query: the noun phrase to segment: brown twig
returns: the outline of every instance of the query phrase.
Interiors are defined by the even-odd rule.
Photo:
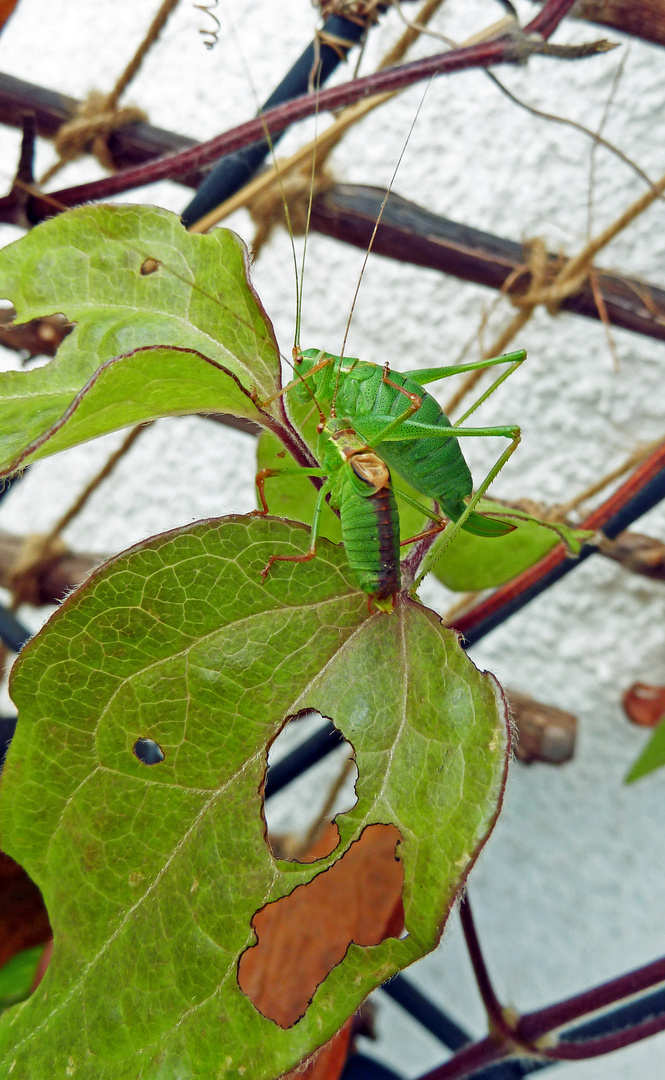
[[[528,256],[524,245],[477,230],[431,213],[393,193],[388,200],[373,248],[376,253],[440,271],[481,285],[518,295],[528,291],[528,275],[523,272]],[[318,232],[344,241],[364,250],[374,227],[378,210],[385,195],[385,189],[347,184],[337,184],[313,200],[311,227]],[[609,321],[614,325],[665,341],[665,290],[653,285],[596,268],[595,275]],[[561,309],[595,319],[600,317],[591,282],[585,281],[576,292],[561,300]],[[547,265],[553,274],[558,262],[558,255],[546,253]]]
[[[532,35],[549,36],[572,5],[573,0],[549,0],[543,10],[524,30],[524,35],[521,39],[510,38],[452,51],[358,79],[339,87],[334,87],[291,101],[193,149],[141,168],[128,170],[99,181],[56,192],[54,197],[59,204],[70,206],[112,195],[161,179],[171,179],[209,163],[224,155],[265,137],[266,127],[273,136],[317,111],[337,109],[374,94],[396,90],[434,76],[471,68],[495,66],[499,64],[520,62],[541,50],[541,45]],[[36,220],[53,214],[54,207],[45,199],[33,201],[32,209]],[[598,43],[598,49],[606,49],[606,43]]]
[[[293,236],[296,231],[304,233],[310,224],[311,208],[314,199],[332,186],[332,179],[326,168],[326,162],[334,149],[353,126],[394,97],[397,91],[373,96],[344,109],[327,128],[286,160],[274,161],[272,166],[255,176],[243,187],[190,226],[190,232],[206,232],[240,207],[247,206],[257,222],[259,232],[252,245],[255,255],[268,238],[275,224],[285,221]],[[376,67],[378,71],[393,67],[402,61],[408,50],[440,7],[442,0],[427,0],[418,13],[418,23],[407,22],[407,29]],[[461,48],[496,36],[490,27],[487,34],[462,43]],[[295,220],[302,223],[295,229]]]
[[[665,981],[665,958],[661,958],[640,968],[618,977],[584,992],[532,1013],[523,1015],[518,1025],[520,1034],[530,1042],[534,1042],[554,1031],[600,1009],[606,1008],[636,994],[641,993]]]
[[[661,959],[644,967],[561,1002],[518,1018],[505,1039],[492,1034],[479,1041],[464,1047],[445,1063],[424,1075],[418,1080],[463,1080],[474,1075],[495,1062],[522,1055],[525,1047],[530,1048],[529,1055],[546,1060],[579,1060],[598,1056],[629,1045],[655,1034],[665,1028],[665,1013],[598,1038],[587,1039],[577,1042],[552,1042],[551,1035],[560,1028],[604,1008],[617,1004],[632,995],[643,992],[665,981],[665,959]]]
[[[76,114],[83,102],[79,100],[16,78],[0,72],[0,124],[22,128],[25,116],[29,114],[33,117],[37,136],[53,140],[62,125]],[[130,127],[115,131],[108,138],[108,149],[116,169],[132,167],[154,160],[166,154],[178,152],[198,145],[197,140],[140,122]],[[177,181],[195,189],[203,180],[200,171],[182,175]]]
[[[37,606],[56,604],[81,583],[90,571],[104,561],[107,555],[76,552],[63,549],[48,562],[43,562],[33,577],[33,593],[24,600]],[[4,531],[0,531],[0,587],[10,590],[14,587],[15,569],[25,550],[26,537],[13,535]]]
[[[52,178],[67,163],[87,152],[93,153],[106,168],[113,168],[113,158],[108,147],[108,139],[112,132],[146,119],[145,113],[135,106],[119,107],[119,99],[138,73],[147,54],[157,40],[179,0],[162,0],[157,12],[133,56],[108,94],[92,91],[73,116],[61,126],[55,137],[55,141],[58,158],[41,179],[42,184]]]
[[[490,1036],[498,1041],[503,1040],[512,1041],[513,1027],[504,1012],[492,984],[482,951],[476,929],[469,898],[467,891],[461,899],[459,911],[462,928],[469,956],[480,995],[486,1011]]]
[[[661,45],[665,45],[665,0],[641,0],[637,3],[633,0],[577,0],[570,13],[572,17],[615,29],[622,33],[630,35]]]

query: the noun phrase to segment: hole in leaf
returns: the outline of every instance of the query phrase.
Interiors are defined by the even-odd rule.
[[[136,740],[133,747],[133,751],[137,758],[145,765],[153,765],[159,763],[164,760],[165,756],[160,746],[152,739],[143,737]]]
[[[270,746],[268,756],[268,770],[265,783],[266,797],[264,808],[269,844],[275,857],[309,863],[333,852],[339,841],[339,834],[333,818],[351,809],[357,802],[355,787],[358,775],[353,748],[337,729],[330,731],[330,722],[318,713],[308,712],[290,720]]]
[[[5,718],[0,718],[0,771],[4,764],[5,758],[15,731],[17,721],[17,717],[9,717]]]
[[[378,944],[387,937],[399,937],[403,928],[402,892],[404,873],[395,849],[402,836],[394,825],[374,824],[366,827],[361,836],[331,868],[320,873],[308,884],[297,887],[291,894],[265,906],[254,915],[251,922],[259,941],[243,953],[238,964],[238,984],[260,1013],[284,1028],[290,1028],[304,1015],[316,989],[343,959],[350,944],[369,946]]]
[[[140,269],[141,276],[145,276],[154,273],[161,265],[159,261],[148,256],[143,263]]]
[[[28,996],[36,984],[35,973],[38,955],[34,950],[38,948],[39,953],[52,936],[48,915],[41,892],[23,868],[5,853],[0,852],[0,893],[2,910],[0,946],[0,1010]],[[14,958],[15,964],[10,968],[6,967]],[[45,959],[44,968],[48,960],[48,954]]]

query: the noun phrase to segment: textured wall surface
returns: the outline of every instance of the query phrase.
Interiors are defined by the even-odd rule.
[[[472,651],[473,659],[507,684],[579,716],[576,760],[562,768],[512,765],[503,814],[469,881],[479,929],[499,995],[518,1009],[536,1009],[665,953],[665,773],[659,772],[626,789],[621,780],[646,739],[624,719],[619,700],[632,680],[665,683],[663,586],[636,577],[597,556],[493,633]],[[607,150],[598,148],[590,175],[591,139],[569,127],[540,120],[507,100],[482,72],[468,72],[431,83],[394,185],[397,192],[451,218],[517,240],[540,235],[552,249],[575,253],[644,190],[644,182]],[[536,314],[514,344],[527,347],[529,360],[481,409],[484,423],[520,422],[524,442],[492,489],[500,496],[565,502],[621,462],[640,443],[662,434],[665,345],[616,330],[616,365],[601,324],[569,315]],[[147,110],[153,124],[207,138],[249,117],[308,39],[315,15],[306,0],[246,0],[228,4],[236,35],[223,23],[217,48],[206,52],[198,31],[207,18],[188,1],[181,4],[126,97]],[[160,422],[145,435],[65,535],[74,548],[112,552],[160,530],[210,515],[253,508],[253,439],[195,418]],[[664,52],[641,43],[622,41],[619,50],[575,65],[536,57],[528,66],[496,72],[514,92],[533,105],[597,128],[613,93],[603,132],[656,180],[665,169]],[[362,286],[346,353],[401,368],[454,361],[493,305],[494,293],[430,272],[371,257]],[[110,87],[151,19],[156,0],[116,0],[107,4],[23,0],[0,41],[4,71],[75,96]],[[2,505],[0,527],[22,533],[47,529],[122,438],[118,434],[38,464]],[[314,235],[308,247],[302,345],[339,350],[363,254]],[[417,87],[351,132],[332,160],[337,177],[352,182],[388,183],[422,95]],[[409,974],[473,1033],[484,1033],[484,1021],[455,917],[438,951]],[[597,262],[665,285],[665,212],[661,200],[604,250]],[[278,233],[262,253],[253,275],[286,356],[291,352],[294,312],[292,261],[287,237]],[[366,1050],[412,1077],[439,1063],[443,1052],[378,994],[380,1041]],[[655,1080],[663,1076],[664,1035],[609,1058],[558,1067],[562,1080]],[[457,41],[501,16],[502,8],[491,0],[449,0],[436,25]],[[174,185],[160,184],[131,197],[181,211],[190,194]],[[394,12],[368,46],[364,70],[389,46],[401,28]],[[19,136],[3,130],[0,134],[4,181],[13,174]],[[467,452],[476,476],[489,467],[497,448],[474,440]],[[575,22],[560,32],[558,40],[621,39]],[[98,165],[88,160],[65,169],[57,186],[102,174]],[[512,313],[505,303],[492,312],[483,335],[487,346]],[[640,531],[665,538],[665,516],[660,509],[639,522]],[[432,585],[426,598],[443,613],[454,598]],[[253,233],[249,217],[242,211],[230,223],[249,241]],[[284,147],[295,147],[311,124],[288,136]],[[53,159],[46,144],[39,151],[40,169]],[[526,20],[537,9],[525,0],[518,7]],[[4,226],[0,240],[8,243],[20,233]],[[1,363],[16,367],[16,357],[4,353]]]

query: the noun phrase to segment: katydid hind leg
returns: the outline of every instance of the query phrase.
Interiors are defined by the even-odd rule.
[[[425,439],[446,442],[459,436],[468,437],[503,437],[511,440],[510,456],[520,439],[520,429],[514,425],[479,428],[457,428],[422,423],[414,419],[406,419],[396,431],[388,416],[364,416],[357,421],[357,425],[363,436],[380,448],[382,442],[393,444],[401,442],[410,443]],[[445,515],[455,522],[462,521],[461,529],[478,535],[488,537],[498,537],[514,531],[515,525],[474,512],[472,504],[471,509],[460,496],[445,497],[445,473],[442,473],[442,490],[435,495]],[[405,474],[406,479],[418,487],[413,477]],[[493,476],[485,483],[481,496],[491,482]],[[399,465],[393,460],[394,467],[399,471]]]
[[[519,435],[519,427],[512,425],[465,428],[444,427],[433,424],[422,423],[416,420],[406,419],[400,422],[399,428],[395,429],[394,417],[386,415],[364,415],[353,420],[356,428],[373,447],[379,447],[382,442],[393,442],[412,441],[424,438],[444,440],[460,437],[500,437],[512,439]]]
[[[449,536],[454,536],[464,525],[498,474],[518,447],[521,439],[519,428],[517,428],[509,446],[503,452],[489,471],[473,495],[462,514],[455,522]],[[513,531],[514,526],[510,526],[506,531]]]
[[[467,524],[476,507],[496,477],[517,448],[520,441],[519,428],[510,444],[499,457],[487,474],[458,518],[450,523],[443,532],[440,541],[431,548],[421,565],[420,572],[414,588],[418,586],[423,577],[431,570],[442,550]],[[477,513],[474,517],[484,524],[491,520]],[[504,525],[504,533],[513,531],[514,526],[498,522],[496,524]],[[502,535],[496,533],[492,534],[486,532],[479,535]],[[472,519],[472,526],[477,523]],[[472,527],[470,531],[477,531]]]
[[[491,358],[465,364],[448,365],[432,368],[417,369],[401,373],[405,377],[422,386],[451,376],[502,364],[511,364],[514,368],[522,363],[526,358],[526,351],[522,349],[514,352]]]

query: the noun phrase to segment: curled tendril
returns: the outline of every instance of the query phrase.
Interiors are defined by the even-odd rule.
[[[215,23],[215,27],[200,28],[199,32],[204,38],[204,44],[207,49],[212,49],[218,43],[221,26],[219,20],[214,12],[218,5],[218,0],[214,0],[209,4],[194,4],[195,8],[203,12],[211,18]]]

